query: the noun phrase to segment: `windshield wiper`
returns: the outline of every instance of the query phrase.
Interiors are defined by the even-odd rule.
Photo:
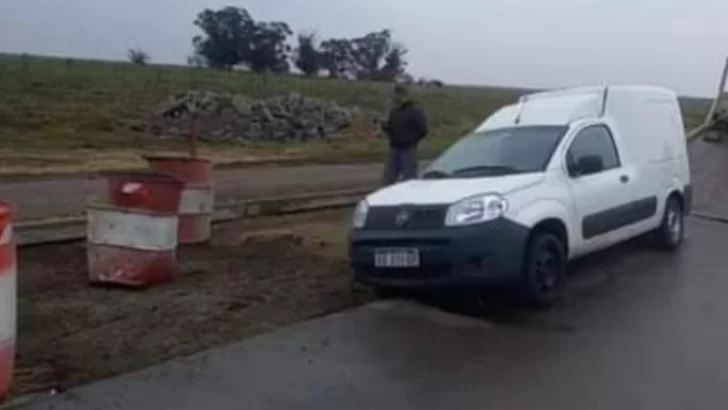
[[[446,172],[439,170],[431,170],[426,172],[422,175],[423,180],[424,179],[437,179],[448,178],[450,175]]]
[[[458,175],[470,173],[482,173],[480,172],[491,174],[504,174],[519,173],[523,171],[516,168],[512,166],[502,165],[479,165],[459,169],[452,171],[452,175]]]

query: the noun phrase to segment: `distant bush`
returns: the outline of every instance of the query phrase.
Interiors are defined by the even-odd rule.
[[[127,55],[128,59],[133,63],[139,65],[147,65],[151,60],[149,55],[145,52],[141,50],[137,49],[129,49]]]
[[[421,86],[426,87],[443,88],[445,84],[441,80],[433,79],[428,79],[423,77],[418,80],[418,84]]]

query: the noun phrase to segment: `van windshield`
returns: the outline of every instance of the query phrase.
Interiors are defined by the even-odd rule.
[[[475,133],[460,140],[449,148],[433,162],[423,174],[423,178],[460,178],[505,175],[510,174],[540,172],[544,171],[556,147],[568,128],[567,126],[523,126],[496,129]]]

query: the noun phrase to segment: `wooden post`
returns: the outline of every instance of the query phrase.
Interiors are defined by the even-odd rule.
[[[726,77],[728,77],[728,58],[726,58],[722,72],[720,81],[715,100],[713,102],[708,112],[704,122],[706,126],[711,123],[712,123],[715,112],[720,105],[724,92],[726,81]]]
[[[189,152],[190,158],[197,158],[197,144],[198,140],[199,126],[197,112],[193,111],[191,118],[191,122],[190,126],[188,144],[189,142]]]

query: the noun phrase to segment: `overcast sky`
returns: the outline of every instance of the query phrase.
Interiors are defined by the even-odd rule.
[[[354,36],[384,28],[392,29],[396,38],[409,48],[410,71],[416,76],[436,77],[451,83],[537,87],[550,87],[609,82],[643,82],[669,86],[684,94],[712,95],[728,48],[728,0],[354,0],[0,0],[0,51],[112,59],[123,59],[129,47],[143,48],[157,62],[184,63],[191,50],[190,39],[196,32],[192,22],[200,9],[234,5],[246,7],[257,20],[285,20],[296,30],[316,30],[321,37]]]

